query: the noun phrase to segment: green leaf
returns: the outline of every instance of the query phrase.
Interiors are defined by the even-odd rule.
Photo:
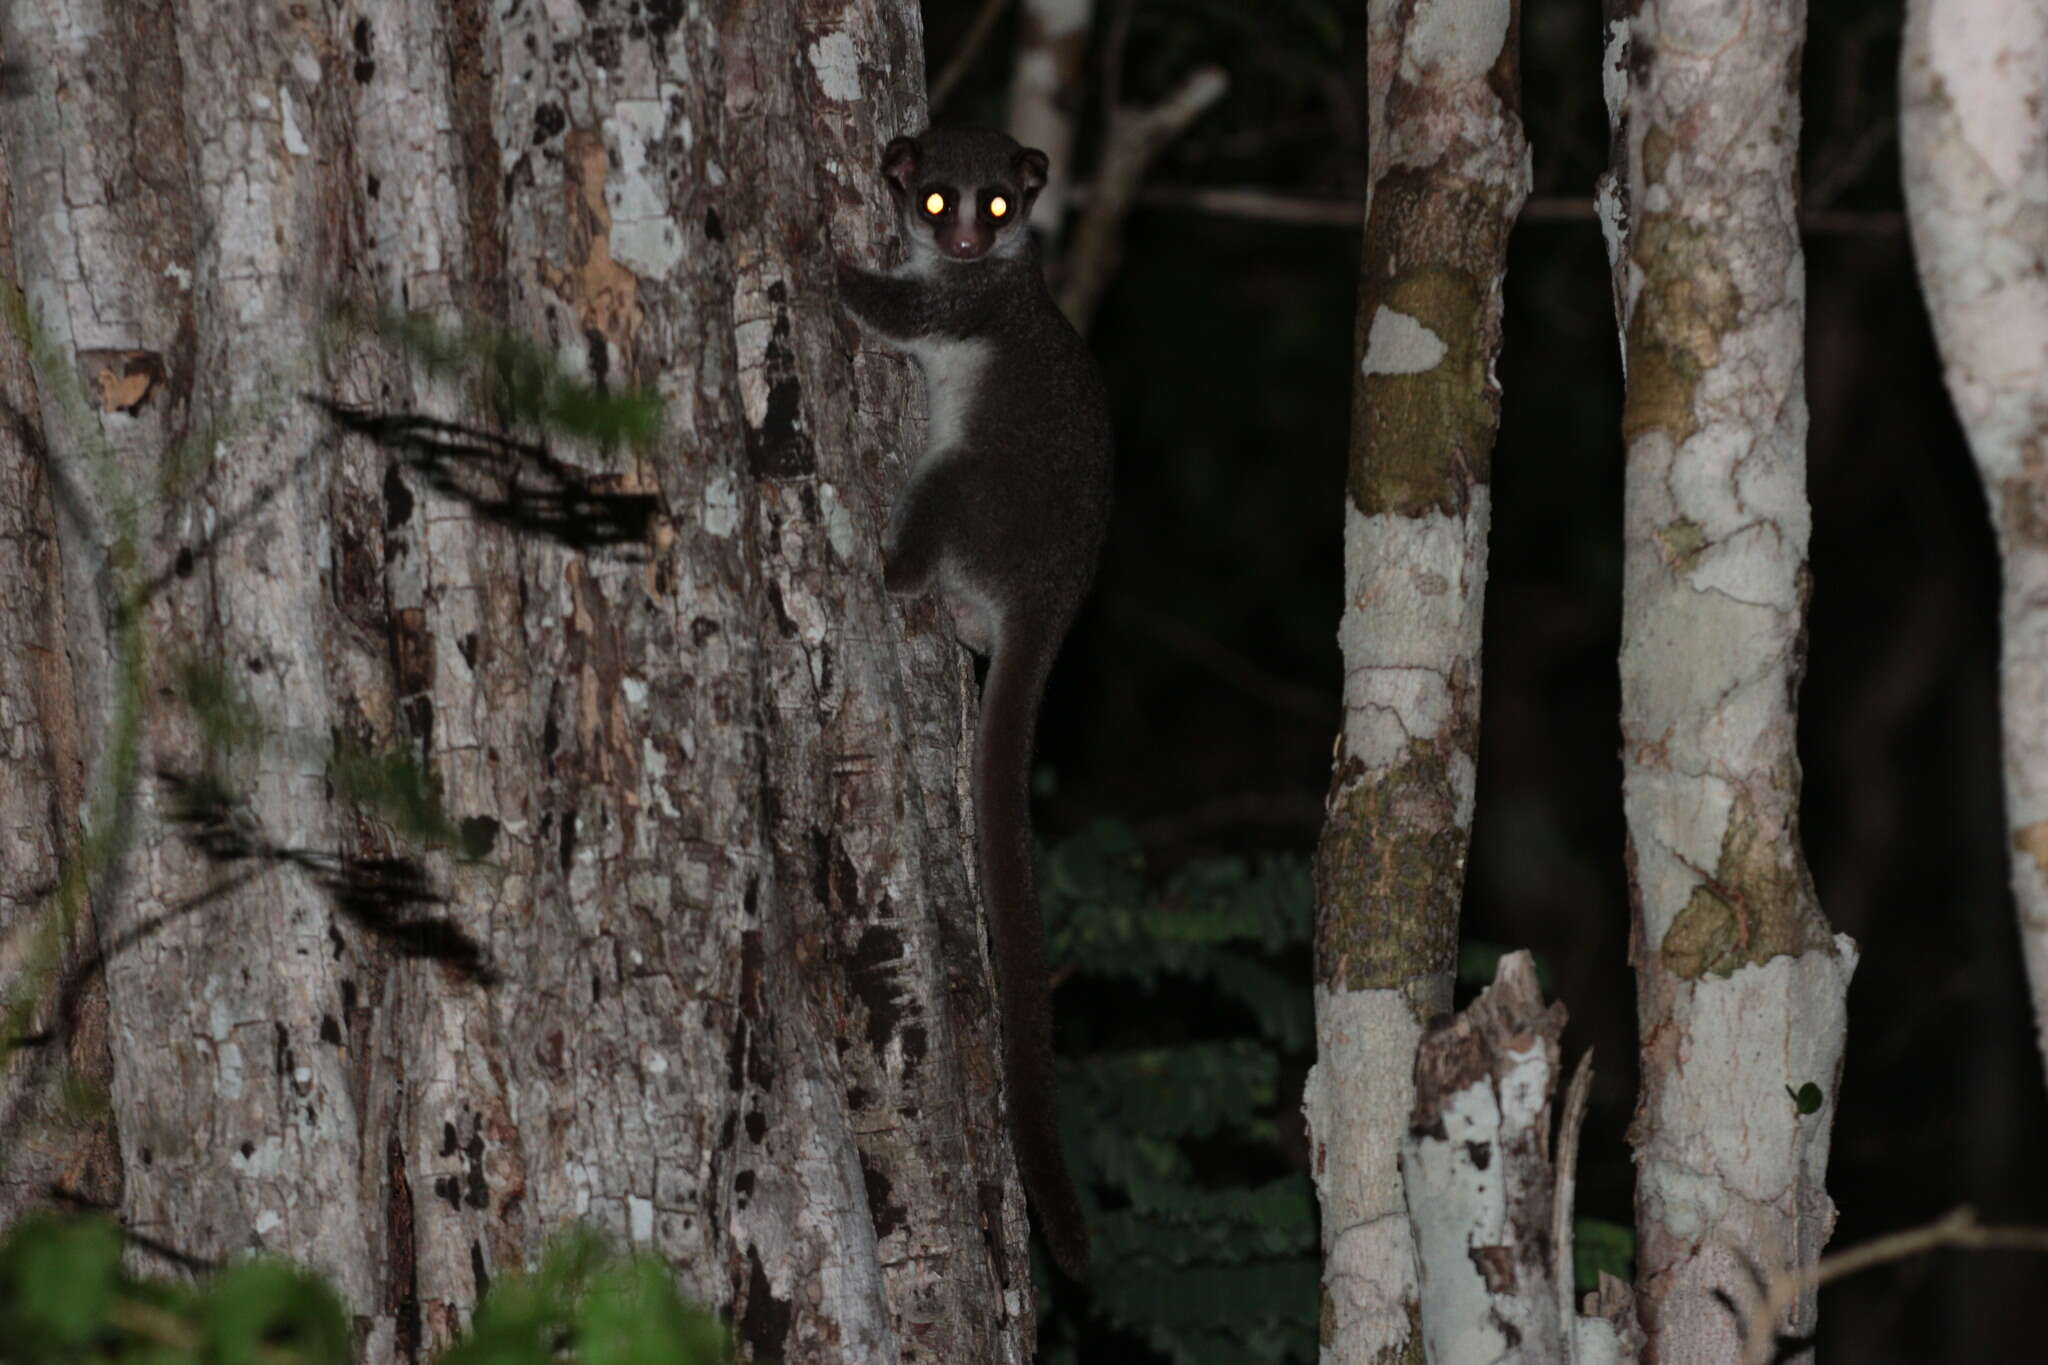
[[[712,1318],[686,1307],[677,1295],[669,1272],[657,1261],[644,1258],[606,1270],[593,1281],[576,1314],[575,1346],[580,1365],[713,1365],[726,1359],[724,1332]]]
[[[1578,1292],[1591,1292],[1598,1289],[1600,1275],[1604,1272],[1627,1282],[1633,1278],[1632,1265],[1636,1244],[1634,1229],[1626,1225],[1594,1219],[1581,1218],[1574,1221],[1574,1282]]]
[[[473,817],[458,824],[445,806],[441,779],[411,753],[401,750],[373,750],[345,736],[335,742],[327,771],[337,794],[384,819],[401,838],[424,847],[450,849],[473,861],[494,846],[499,825],[490,817]]]
[[[1818,1085],[1808,1081],[1796,1090],[1789,1086],[1785,1087],[1788,1095],[1793,1101],[1797,1114],[1803,1117],[1817,1112],[1823,1105],[1825,1098],[1824,1093]]]
[[[1172,1137],[1205,1137],[1225,1127],[1247,1124],[1275,1101],[1277,1062],[1272,1054],[1247,1041],[1126,1052],[1091,1058],[1079,1068],[1078,1078],[1087,1110],[1121,1132]]]
[[[218,1365],[345,1365],[352,1359],[350,1328],[339,1300],[323,1282],[285,1263],[260,1259],[238,1265],[217,1275],[203,1303],[203,1333],[208,1359]]]
[[[45,1214],[22,1219],[0,1247],[0,1341],[29,1344],[45,1353],[26,1358],[34,1360],[55,1360],[98,1339],[107,1329],[108,1314],[119,1286],[121,1235],[111,1218],[62,1218]]]
[[[1312,1187],[1305,1175],[1288,1175],[1261,1186],[1203,1190],[1163,1183],[1128,1208],[1091,1219],[1097,1257],[1103,1264],[1189,1267],[1204,1264],[1232,1264],[1313,1255],[1316,1250],[1316,1221]]]
[[[1204,1365],[1253,1360],[1313,1362],[1319,1305],[1319,1261],[1312,1256],[1260,1264],[1175,1271],[1134,1268],[1094,1281],[1097,1303],[1108,1319],[1139,1333],[1149,1344],[1176,1360]]]
[[[606,445],[649,446],[661,435],[664,407],[656,391],[645,388],[618,395],[574,377],[550,352],[524,338],[485,327],[447,328],[425,314],[370,310],[345,306],[334,309],[331,320],[346,334],[374,334],[405,354],[430,376],[470,382],[482,391],[504,421]]]

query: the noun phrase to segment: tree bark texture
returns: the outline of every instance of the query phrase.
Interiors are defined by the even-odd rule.
[[[1753,1272],[1815,1260],[1834,1223],[1824,1181],[1855,946],[1827,930],[1799,846],[1795,700],[1803,662],[1809,512],[1804,489],[1803,266],[1797,223],[1798,72],[1805,26],[1802,0],[1645,0],[1611,11],[1608,80],[1618,84],[1616,261],[1627,370],[1622,734],[1643,1086],[1632,1131],[1638,1167],[1638,1299],[1657,1363],[1725,1361],[1740,1353],[1736,1321],[1714,1294],[1745,1295]],[[1804,1335],[1815,1320],[1811,1295],[1780,1328]]]
[[[2048,112],[2048,11],[2022,0],[1915,0],[1907,6],[1901,97],[1902,177],[1919,272],[1952,397],[1983,478],[1999,543],[2003,571],[2001,687],[2006,806],[2020,935],[2044,1057],[2048,1057]]]
[[[92,915],[79,898],[71,941],[64,944],[44,910],[59,900],[66,861],[77,856],[80,807],[84,794],[79,727],[63,628],[64,594],[53,491],[41,453],[41,424],[25,348],[0,343],[0,946],[0,982],[34,973],[77,972],[97,948]],[[110,1076],[105,992],[94,975],[68,994],[47,993],[36,1017],[0,1023],[0,1047],[11,1024],[45,1035],[62,1029],[64,1045],[54,1050],[10,1048],[0,1059],[0,1227],[57,1190],[92,1203],[110,1203],[120,1195],[113,1128],[104,1118],[67,1111],[50,1070],[66,1066],[77,1088],[104,1091]],[[0,291],[12,291],[15,271],[7,168],[0,161]],[[10,295],[0,310],[18,306],[19,294]]]
[[[1413,1097],[1413,1057],[1426,1019],[1448,1008],[1457,950],[1457,922],[1474,795],[1489,465],[1500,405],[1495,375],[1506,242],[1528,185],[1529,167],[1518,107],[1518,7],[1510,0],[1376,0],[1369,8],[1370,194],[1364,230],[1346,519],[1345,607],[1339,633],[1346,669],[1344,718],[1316,863],[1318,1062],[1305,1089],[1325,1249],[1323,1360],[1342,1363],[1420,1359],[1415,1248],[1401,1190],[1397,1153]]]
[[[144,709],[131,850],[95,882],[108,1014],[121,1212],[131,1227],[194,1256],[282,1252],[334,1276],[371,1361],[420,1359],[459,1332],[486,1286],[575,1219],[667,1256],[695,1300],[728,1310],[748,1359],[969,1362],[1028,1359],[1032,1330],[1025,1214],[999,1115],[994,1024],[972,893],[959,752],[973,678],[928,602],[898,610],[881,593],[877,537],[917,439],[905,361],[861,348],[830,296],[834,253],[874,262],[894,251],[875,164],[884,140],[921,124],[921,29],[910,0],[819,0],[750,6],[401,0],[319,5],[23,0],[5,8],[0,47],[25,75],[3,131],[19,284],[48,357],[19,395],[21,337],[7,337],[10,419],[47,447],[64,571],[34,604],[10,596],[6,631],[60,630],[76,675],[40,706],[76,709],[79,753],[7,749],[8,771],[105,771],[122,688],[110,643],[125,586],[143,587]],[[335,301],[509,327],[611,388],[657,387],[667,429],[645,454],[557,449],[599,487],[658,500],[645,549],[586,549],[491,522],[386,447],[338,430],[302,391],[364,409],[487,423],[489,406],[363,334],[331,336]],[[338,793],[331,755],[341,741],[422,759],[485,857],[426,856],[439,913],[484,947],[487,978],[395,949],[282,850],[365,860],[406,851],[387,821]],[[175,776],[218,767],[240,795],[239,837],[274,856],[229,861],[177,823]],[[223,676],[263,720],[262,738],[223,758],[177,687],[197,664]],[[5,516],[35,517],[36,462],[6,445]],[[30,880],[57,855],[62,820],[40,815]]]

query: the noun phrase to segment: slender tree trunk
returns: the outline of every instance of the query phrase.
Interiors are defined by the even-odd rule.
[[[1621,723],[1643,1083],[1632,1134],[1638,1163],[1638,1292],[1654,1362],[1726,1361],[1739,1355],[1738,1320],[1715,1296],[1746,1300],[1754,1271],[1814,1261],[1834,1224],[1824,1184],[1855,946],[1827,929],[1799,848],[1795,697],[1803,662],[1809,514],[1804,488],[1803,265],[1797,226],[1798,63],[1805,30],[1803,0],[1644,0],[1613,15],[1607,68],[1616,114],[1620,222],[1610,234],[1625,330],[1627,452]],[[1804,1335],[1815,1321],[1810,1294],[1779,1328]]]
[[[1323,1360],[1353,1362],[1420,1359],[1416,1257],[1397,1161],[1412,1102],[1414,1053],[1426,1019],[1448,1008],[1457,950],[1457,922],[1474,791],[1490,455],[1498,421],[1497,355],[1506,242],[1529,180],[1518,107],[1518,12],[1507,0],[1419,8],[1378,0],[1369,8],[1370,182],[1358,314],[1351,460],[1346,499],[1345,716],[1317,859],[1317,1063],[1306,1088],[1325,1251]]]
[[[1911,0],[1902,55],[1901,132],[1904,188],[1919,272],[1953,400],[1983,477],[1999,542],[2003,570],[2001,696],[2012,883],[2041,1046],[2048,1058],[2048,215],[2048,10],[2021,0]]]
[[[133,838],[93,879],[106,965],[120,1204],[129,1226],[195,1257],[278,1251],[332,1274],[357,1320],[365,1360],[418,1359],[459,1332],[486,1286],[576,1219],[668,1256],[690,1295],[728,1310],[749,1358],[1024,1360],[1032,1337],[1025,1216],[997,1105],[996,1041],[969,875],[959,756],[973,678],[930,606],[892,607],[879,587],[878,530],[917,438],[905,361],[862,349],[830,298],[834,252],[874,262],[893,252],[874,164],[886,138],[920,123],[921,32],[910,0],[747,6],[516,6],[395,0],[337,9],[28,0],[0,16],[0,46],[26,75],[3,135],[21,284],[39,351],[34,395],[3,395],[47,452],[63,551],[62,620],[83,764],[100,782],[122,777],[111,743],[123,705],[142,704],[141,760],[122,817]],[[592,550],[488,519],[404,450],[339,432],[303,390],[367,411],[491,424],[491,406],[361,333],[322,343],[333,302],[509,327],[609,388],[657,387],[668,426],[649,452],[553,451],[607,493],[651,495],[659,508],[647,546]],[[483,948],[484,976],[372,930],[315,870],[415,851],[337,777],[337,744],[422,760],[479,859],[425,855],[436,915]],[[262,737],[227,747],[190,698],[192,678],[215,678],[265,722]],[[199,773],[230,786],[234,834],[178,824]],[[122,604],[140,594],[140,682],[121,670]],[[33,461],[4,446],[7,490],[33,487]]]

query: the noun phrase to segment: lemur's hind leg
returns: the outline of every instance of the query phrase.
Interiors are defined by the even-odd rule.
[[[884,546],[884,587],[892,594],[915,594],[944,586],[940,580],[947,540],[957,526],[949,504],[954,496],[954,458],[944,455],[928,456],[921,460],[895,501]]]
[[[958,456],[941,455],[925,460],[897,500],[884,550],[884,584],[889,592],[908,596],[934,590],[942,596],[957,638],[974,652],[985,655],[991,652],[999,623],[986,594],[965,579],[961,569],[966,558],[955,539],[965,522]]]

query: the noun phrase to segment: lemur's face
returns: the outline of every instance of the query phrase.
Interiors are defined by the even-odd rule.
[[[1015,254],[1026,246],[1026,224],[1035,197],[1046,181],[1048,162],[1043,152],[1025,148],[1000,132],[970,129],[943,129],[893,140],[884,152],[882,171],[898,203],[905,234],[914,256],[964,262]]]

